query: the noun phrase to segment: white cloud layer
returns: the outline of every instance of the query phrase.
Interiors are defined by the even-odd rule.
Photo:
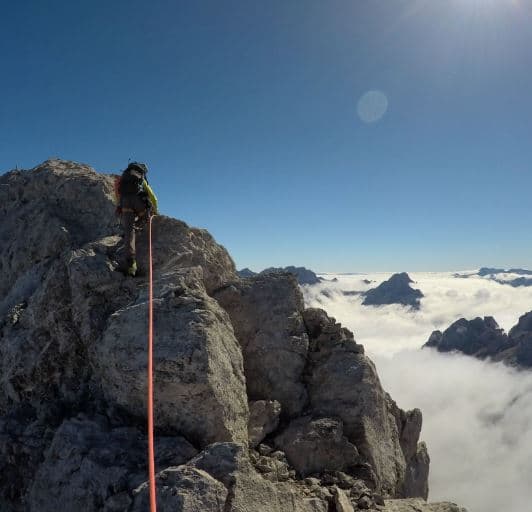
[[[410,273],[417,287],[425,294],[420,311],[410,311],[400,306],[367,307],[361,305],[362,297],[354,295],[346,296],[341,291],[366,290],[388,278],[390,274],[323,276],[329,279],[337,277],[339,281],[335,283],[328,282],[304,288],[307,307],[321,307],[355,333],[355,339],[364,345],[368,354],[376,362],[383,386],[404,409],[418,407],[423,410],[424,420],[422,438],[427,442],[431,459],[430,482],[430,499],[454,501],[468,508],[469,512],[514,512],[531,510],[532,492],[532,371],[518,372],[503,365],[480,361],[466,356],[438,353],[432,350],[418,350],[434,329],[444,329],[458,318],[492,315],[508,331],[523,313],[532,310],[532,288],[515,288],[477,277],[465,279],[456,278],[450,273]],[[363,283],[363,279],[375,280],[370,284]]]

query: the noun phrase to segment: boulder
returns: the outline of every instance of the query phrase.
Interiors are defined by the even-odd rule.
[[[201,280],[201,273],[196,269],[184,269],[167,274],[156,282],[154,301],[154,322],[156,327],[154,351],[154,366],[155,426],[163,432],[180,433],[201,446],[217,441],[234,441],[247,442],[248,409],[241,353],[228,317],[215,300],[208,296]],[[108,402],[116,404],[135,417],[144,417],[146,408],[146,385],[147,290],[143,288],[135,302],[113,313],[109,318],[101,339],[91,347],[89,356],[95,379],[99,384],[101,392]]]
[[[205,471],[225,485],[229,492],[229,496],[224,512],[240,512],[244,511],[263,512],[327,512],[328,506],[326,502],[306,495],[295,486],[287,482],[278,483],[270,482],[255,471],[244,446],[233,443],[217,443],[210,446],[189,462],[189,466]]]
[[[213,291],[229,282],[234,281],[237,277],[235,265],[225,248],[217,243],[207,230],[190,227],[184,222],[162,215],[158,215],[153,219],[152,228],[152,241],[153,263],[156,275],[189,267],[200,267],[202,271],[201,277],[207,293],[212,294]],[[138,235],[137,252],[137,258],[139,266],[147,274],[148,262],[147,230],[145,229]]]
[[[349,498],[341,488],[335,487],[335,502],[336,512],[354,512],[354,508]]]
[[[157,511],[162,512],[225,512],[228,492],[224,485],[205,472],[189,466],[179,466],[177,467],[169,467],[156,474],[157,500]],[[120,509],[132,512],[144,512],[149,510],[149,487],[146,481],[135,492],[135,500],[131,509]]]
[[[308,348],[308,338],[302,316],[303,308],[303,299],[294,277],[290,275],[273,273],[235,282],[218,290],[213,296],[229,314],[236,336],[240,343],[244,360],[248,396],[252,400],[277,400],[281,405],[283,415],[290,417],[300,414],[307,402],[307,392],[302,381]]]
[[[343,434],[343,421],[330,418],[313,419],[310,417],[302,417],[292,421],[286,429],[274,439],[276,446],[285,452],[288,460],[300,475],[304,477],[314,473],[321,473],[325,471],[342,471],[355,466],[358,461],[358,450]]]

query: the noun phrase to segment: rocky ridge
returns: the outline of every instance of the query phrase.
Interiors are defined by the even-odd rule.
[[[320,309],[306,309],[294,276],[275,273],[240,280],[230,255],[205,231],[161,215],[154,220],[155,410],[158,504],[161,511],[343,512],[358,509],[450,512],[458,509],[452,504],[425,504],[427,495],[428,455],[424,443],[418,443],[422,420],[420,410],[402,411],[382,388],[374,366],[350,332]],[[0,510],[7,512],[55,511],[59,504],[67,510],[140,512],[147,509],[145,405],[146,373],[147,283],[145,277],[130,279],[115,271],[121,248],[120,230],[114,215],[112,178],[77,162],[50,160],[29,171],[13,171],[0,177],[0,292],[0,365]],[[138,238],[139,265],[145,269],[146,237],[143,231]]]
[[[514,287],[527,287],[532,286],[532,270],[517,268],[504,269],[500,268],[482,267],[477,272],[464,274],[462,273],[455,274],[455,277],[460,278],[469,278],[475,276],[486,278],[497,283]]]
[[[432,333],[429,339],[423,346],[435,348],[440,352],[458,352],[481,359],[489,358],[494,361],[501,361],[508,365],[523,368],[532,368],[532,311],[521,316],[518,322],[507,334],[499,326],[493,317],[489,316],[482,318],[478,317],[472,320],[459,319],[443,332],[437,330]]]
[[[310,285],[317,284],[323,281],[323,278],[317,276],[313,271],[303,267],[288,266],[286,267],[270,267],[262,271],[258,274],[247,268],[237,271],[238,277],[245,278],[253,277],[260,274],[281,273],[288,273],[294,275],[300,285]]]

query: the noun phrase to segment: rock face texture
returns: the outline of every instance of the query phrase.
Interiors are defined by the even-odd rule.
[[[421,412],[401,410],[381,386],[373,365],[351,333],[320,309],[306,309],[295,277],[287,273],[268,273],[240,280],[228,252],[206,232],[161,215],[153,220],[155,349],[154,360],[156,466],[159,510],[189,512],[321,512],[364,509],[375,510],[377,506],[400,506],[396,498],[427,497],[428,456],[424,444],[420,442]],[[114,214],[112,176],[101,175],[86,165],[52,159],[29,171],[13,171],[0,177],[0,367],[0,511],[5,512],[37,512],[57,509],[116,512],[146,511],[148,500],[146,461],[146,331],[147,327],[146,230],[138,234],[140,277],[133,279],[115,271],[121,250],[120,227]],[[526,337],[528,320],[516,332],[516,339]],[[425,510],[452,511],[452,504]]]
[[[434,331],[424,346],[434,348],[441,352],[450,352],[455,351],[482,359],[490,358],[495,361],[502,361],[509,365],[524,368],[532,368],[532,311],[519,318],[518,322],[507,334],[498,325],[493,317],[476,318],[472,320],[459,319],[443,332],[439,331]]]
[[[385,503],[384,512],[466,512],[465,509],[454,504],[450,503],[426,503],[418,499],[407,499],[403,500],[386,500]]]
[[[387,281],[385,281],[375,288],[371,289],[364,293],[365,297],[362,305],[370,305],[375,306],[380,305],[399,304],[409,306],[414,309],[419,309],[420,305],[420,300],[424,295],[419,289],[414,289],[409,285],[414,282],[410,278],[406,272],[392,275]]]

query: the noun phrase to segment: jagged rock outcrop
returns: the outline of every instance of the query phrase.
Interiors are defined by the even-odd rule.
[[[32,510],[55,512],[59,503],[66,510],[127,510],[132,501],[127,490],[141,484],[146,479],[143,465],[138,463],[145,457],[147,446],[145,437],[138,429],[131,427],[110,428],[105,417],[99,416],[93,419],[81,417],[65,420],[57,430],[31,485],[28,502]],[[198,451],[183,438],[158,436],[156,440],[157,464],[164,466],[176,466],[184,463],[196,455]]]
[[[249,278],[254,276],[258,274],[247,267],[243,269],[237,271],[237,275],[242,278]]]
[[[229,314],[237,337],[241,345],[244,361],[245,375],[252,377],[247,380],[247,391],[251,400],[275,399],[281,404],[281,411],[283,415],[293,416],[301,413],[308,400],[307,392],[302,379],[308,351],[308,336],[302,316],[304,308],[303,299],[293,276],[286,274],[272,273],[245,280],[233,282],[215,292],[214,297]]]
[[[318,277],[313,271],[303,267],[288,266],[283,268],[277,267],[271,267],[266,269],[261,272],[261,274],[278,273],[288,273],[294,275],[300,285],[310,285],[317,284],[322,282],[322,278]]]
[[[161,512],[197,512],[201,511],[226,512],[226,504],[228,496],[228,489],[220,482],[204,471],[184,465],[168,467],[156,474],[157,498],[157,509]],[[133,506],[129,508],[131,501],[112,509],[118,512],[122,510],[131,510],[131,512],[144,512],[150,509],[148,482],[145,482],[134,491],[136,496]]]
[[[469,321],[463,318],[456,321],[448,328],[443,333],[439,331],[434,331],[425,345],[427,347],[436,347],[440,352],[459,351],[469,355],[474,355],[481,358],[492,356],[509,347],[507,336],[497,323],[493,317],[476,318]]]
[[[324,280],[322,278],[317,276],[313,271],[303,267],[288,266],[286,267],[270,267],[260,272],[261,274],[280,273],[288,273],[294,275],[300,285],[310,285],[319,283]],[[236,272],[240,278],[251,278],[259,274],[250,270],[249,268],[245,268]]]
[[[402,411],[382,389],[374,367],[352,335],[321,310],[306,310],[296,279],[291,274],[269,273],[241,280],[228,253],[205,231],[163,216],[154,218],[155,407],[157,484],[160,510],[181,511],[327,512],[335,507],[373,508],[386,497],[426,496],[428,460],[424,445],[418,444],[421,414]],[[112,177],[99,174],[87,166],[55,159],[28,171],[15,171],[0,177],[0,203],[3,215],[0,230],[0,370],[0,509],[4,512],[36,512],[64,506],[67,510],[134,512],[146,509],[146,319],[147,297],[145,232],[138,236],[138,261],[145,274],[132,280],[115,271],[121,250],[120,228],[114,216]]]
[[[300,475],[304,476],[325,471],[342,471],[354,467],[359,460],[359,454],[357,449],[343,434],[343,421],[330,418],[322,418],[315,420],[309,417],[302,417],[295,420],[275,439],[276,446],[285,452],[288,460]]]
[[[420,305],[420,300],[424,295],[420,290],[411,288],[410,284],[414,282],[410,278],[406,272],[394,274],[387,280],[383,282],[375,288],[369,290],[363,293],[365,297],[362,304],[375,306],[380,305],[399,304],[408,306],[414,309],[419,309]]]
[[[339,417],[343,423],[343,429],[348,440],[354,444],[363,457],[364,462],[369,463],[369,475],[365,477],[375,488],[388,495],[403,495],[407,467],[414,463],[412,445],[416,448],[421,426],[421,411],[404,413],[382,388],[373,363],[363,354],[363,347],[355,342],[352,333],[338,324],[320,309],[307,309],[304,314],[305,323],[308,329],[311,342],[310,367],[308,382],[310,401],[314,414],[326,417]],[[419,495],[426,496],[424,488]],[[405,437],[409,438],[408,443],[403,441]],[[416,421],[416,428],[410,425]]]
[[[532,367],[532,311],[521,316],[518,322],[507,334],[498,325],[493,317],[476,318],[472,320],[459,319],[443,332],[438,330],[433,332],[423,347],[431,347],[436,349],[440,352],[448,352],[455,351],[482,359],[489,358],[495,361],[502,361],[508,365],[526,368]]]
[[[509,330],[509,338],[510,342],[514,347],[514,354],[510,353],[505,354],[504,360],[505,360],[511,364],[513,363],[521,367],[530,368],[532,367],[532,312],[528,312],[520,317],[517,324]]]

